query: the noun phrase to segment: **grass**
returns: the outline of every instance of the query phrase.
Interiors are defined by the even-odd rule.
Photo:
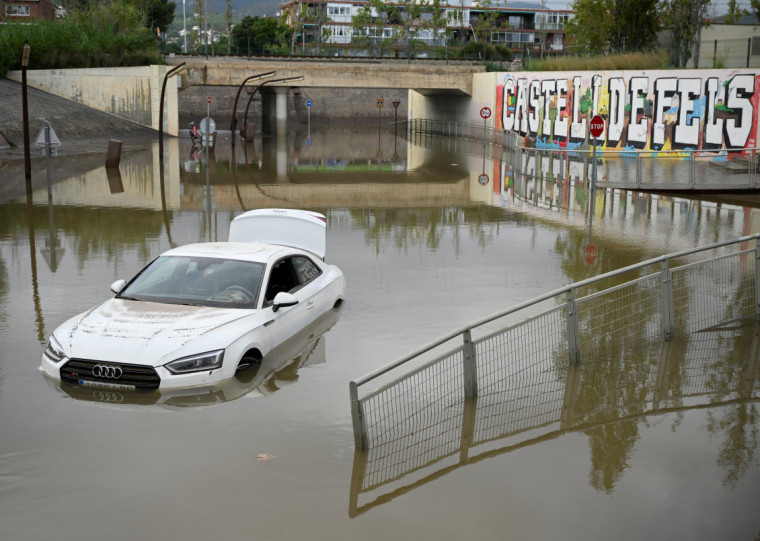
[[[643,70],[672,69],[668,55],[660,51],[654,51],[643,53],[631,53],[608,55],[584,56],[559,56],[537,60],[530,60],[525,63],[523,69],[527,71],[595,71],[618,70]]]

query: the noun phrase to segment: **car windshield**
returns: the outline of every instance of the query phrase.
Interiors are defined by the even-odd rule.
[[[124,299],[203,306],[241,308],[254,308],[262,280],[264,265],[260,263],[225,259],[200,257],[160,256],[149,265],[116,297]]]

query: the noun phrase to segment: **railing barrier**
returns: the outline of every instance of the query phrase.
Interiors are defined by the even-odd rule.
[[[395,424],[414,417],[441,393],[450,393],[470,400],[510,376],[510,371],[530,371],[548,358],[557,362],[564,357],[569,368],[583,362],[583,353],[628,333],[643,339],[671,340],[677,335],[718,328],[744,320],[757,321],[760,314],[760,233],[672,253],[561,287],[458,329],[350,383],[351,412],[356,449],[367,449],[385,436],[368,430],[376,426],[390,434],[396,429]],[[496,331],[475,340],[472,332],[505,317],[528,314],[527,319],[501,327]],[[368,384],[403,367],[408,370],[374,391],[359,394]],[[457,338],[461,345],[425,363],[423,356]],[[695,256],[717,250],[719,254],[704,260]],[[605,281],[623,282],[594,292]],[[540,311],[539,304],[554,300],[554,307]],[[625,275],[632,273],[638,276],[625,282]],[[583,296],[577,296],[583,290],[593,291]],[[744,248],[752,241],[756,242],[753,248]],[[674,267],[678,259],[687,262]]]

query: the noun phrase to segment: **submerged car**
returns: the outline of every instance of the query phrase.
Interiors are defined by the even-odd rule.
[[[344,302],[345,280],[340,269],[324,262],[326,243],[326,218],[315,212],[279,209],[261,209],[242,214],[231,222],[228,242],[192,244],[172,249],[160,255],[128,282],[119,279],[110,286],[116,297],[63,323],[49,337],[39,368],[45,375],[62,382],[94,387],[147,390],[196,387],[217,383],[261,362],[268,353],[331,310],[339,310]]]

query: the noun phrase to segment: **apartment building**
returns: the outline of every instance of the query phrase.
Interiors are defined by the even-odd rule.
[[[393,9],[379,10],[368,1],[360,0],[337,1],[325,0],[292,0],[280,6],[289,24],[296,29],[296,41],[304,48],[329,46],[333,50],[343,50],[345,54],[366,54],[367,49],[378,48],[382,41],[389,51],[403,49],[410,39],[429,47],[471,41],[505,44],[516,57],[562,54],[566,47],[564,25],[574,13],[569,10],[549,9],[545,4],[524,2],[506,2],[502,5],[483,6],[470,0],[457,4],[441,3],[434,8],[432,2],[424,3],[411,1],[385,3]]]

